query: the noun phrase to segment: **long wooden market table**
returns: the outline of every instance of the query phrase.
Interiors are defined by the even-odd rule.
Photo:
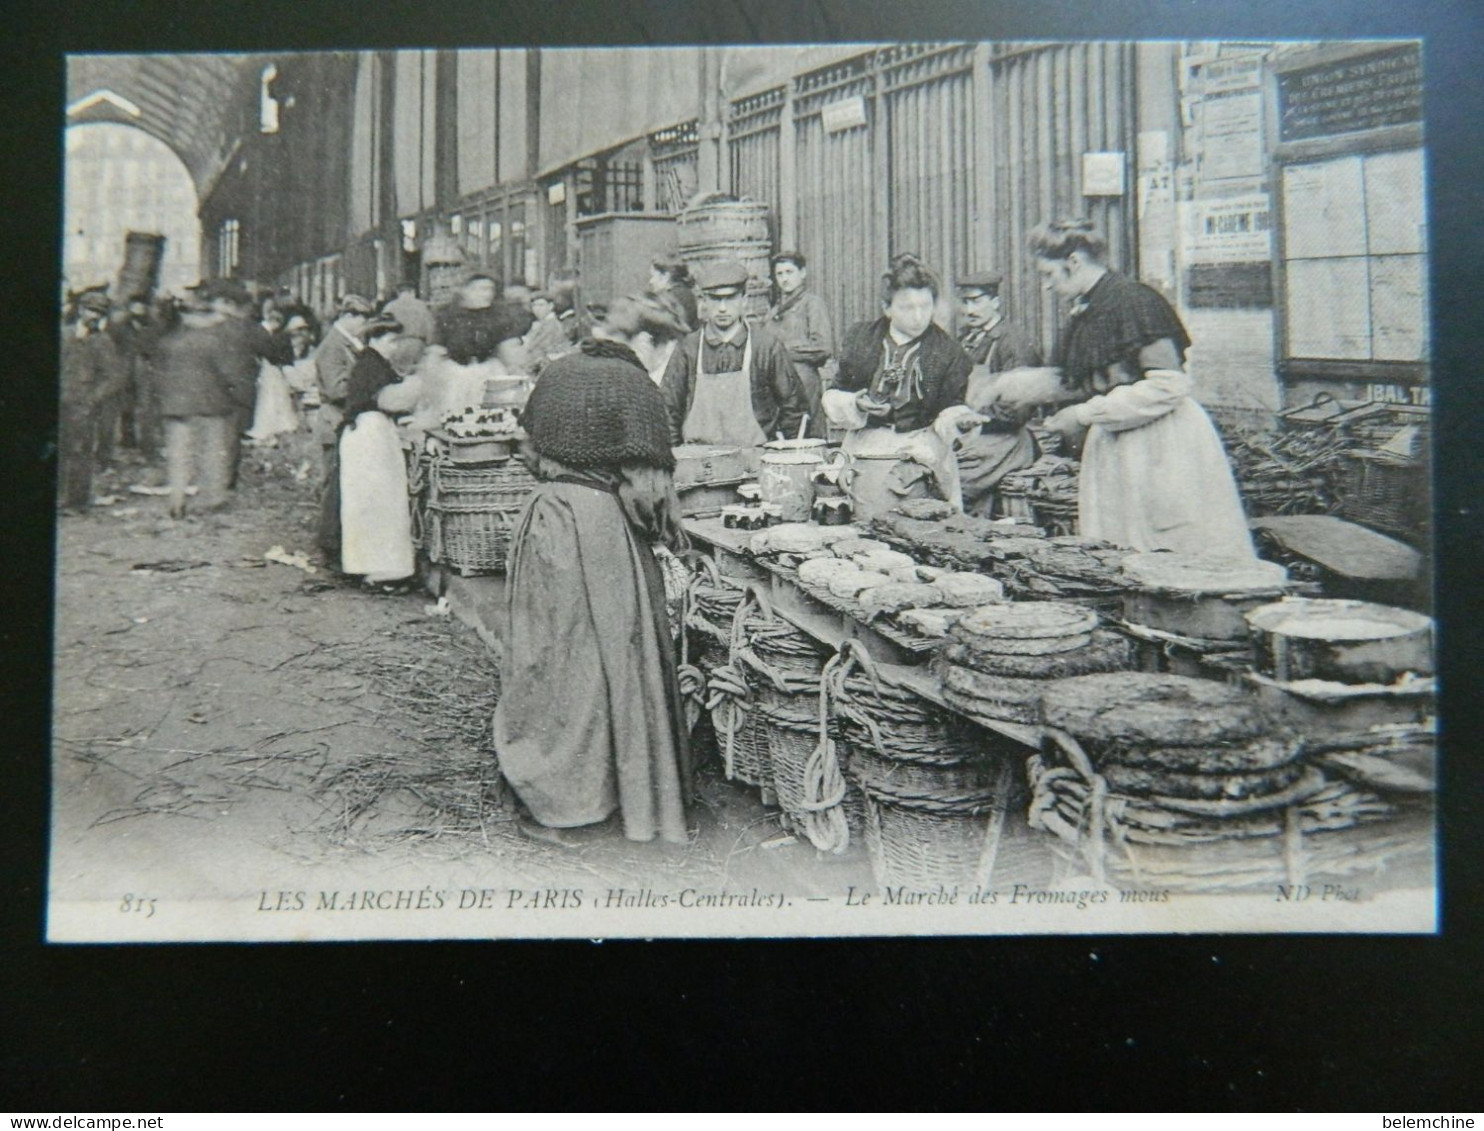
[[[1041,727],[998,720],[968,713],[944,700],[938,678],[926,668],[925,661],[936,642],[908,635],[886,625],[867,625],[853,602],[838,602],[839,608],[802,588],[792,570],[749,554],[746,548],[754,532],[726,528],[719,518],[693,518],[684,520],[683,527],[693,539],[707,544],[715,551],[720,574],[733,580],[765,583],[774,611],[826,646],[837,649],[844,640],[855,640],[869,653],[879,674],[891,683],[998,734],[1029,747],[1040,748],[1046,731]]]

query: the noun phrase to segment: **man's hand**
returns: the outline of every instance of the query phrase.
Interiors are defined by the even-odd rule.
[[[861,390],[855,394],[855,401],[857,408],[868,416],[884,416],[890,412],[891,408],[889,403],[879,400],[872,396],[869,390]]]

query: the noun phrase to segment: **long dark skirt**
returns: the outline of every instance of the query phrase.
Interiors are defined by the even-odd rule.
[[[685,802],[690,792],[690,762],[660,571],[651,549],[636,538],[614,494],[573,483],[549,482],[538,485],[519,521],[508,566],[509,625],[501,673],[502,696],[494,714],[494,741],[503,774],[537,821],[550,827],[575,827],[601,822],[618,810],[628,839],[684,842],[687,832]]]

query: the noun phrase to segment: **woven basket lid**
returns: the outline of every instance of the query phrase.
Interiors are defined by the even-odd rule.
[[[1255,608],[1247,613],[1247,621],[1254,629],[1287,637],[1337,642],[1382,640],[1430,630],[1431,619],[1414,611],[1355,600],[1291,598]]]
[[[1144,589],[1185,594],[1228,595],[1281,591],[1288,582],[1287,569],[1275,563],[1259,560],[1161,551],[1131,555],[1123,560],[1121,569],[1127,579]]]
[[[1071,677],[1049,683],[1043,698],[1046,722],[1080,737],[1157,745],[1182,746],[1248,740],[1263,735],[1271,729],[1255,697],[1241,687],[1209,680],[1143,672],[1119,672]]]
[[[956,607],[976,607],[1004,600],[1004,587],[1000,581],[982,574],[963,572],[952,572],[937,578],[935,582],[944,593],[944,603]]]
[[[896,615],[898,622],[924,636],[933,637],[946,636],[953,623],[964,614],[962,610],[938,607],[904,609]]]
[[[683,444],[675,446],[672,450],[677,461],[689,459],[706,459],[721,456],[731,456],[739,454],[739,449],[734,446],[730,446],[703,444]]]
[[[955,629],[971,636],[987,639],[1025,639],[1056,638],[1090,633],[1098,624],[1097,612],[1082,607],[1052,602],[1034,601],[1015,604],[989,604],[976,609],[957,623]]]
[[[1090,634],[1087,644],[1068,650],[1030,654],[988,650],[954,639],[948,641],[941,654],[945,661],[993,675],[1027,678],[1055,679],[1127,669],[1131,662],[1131,648],[1126,637],[1110,630],[1100,629]]]
[[[838,547],[840,542],[860,538],[862,533],[856,525],[847,524],[838,526],[821,526],[822,536],[825,543],[833,548]]]
[[[902,582],[894,580],[885,585],[875,586],[861,596],[861,603],[868,613],[883,612],[894,612],[916,606],[933,606],[941,600],[941,592],[935,585],[918,582]]]

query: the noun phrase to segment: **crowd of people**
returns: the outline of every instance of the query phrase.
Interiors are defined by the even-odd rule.
[[[1066,325],[1048,366],[1007,307],[1001,274],[980,270],[954,278],[957,334],[937,323],[944,284],[915,254],[895,255],[881,278],[880,310],[836,333],[825,302],[810,289],[807,256],[789,249],[772,257],[773,305],[749,318],[749,272],[740,261],[654,262],[646,291],[584,306],[569,273],[542,292],[475,273],[436,311],[408,284],[379,306],[356,294],[343,295],[322,337],[312,313],[276,294],[257,304],[240,282],[206,284],[165,318],[134,302],[117,315],[101,291],[79,296],[63,342],[62,505],[87,506],[91,471],[118,440],[153,460],[163,445],[172,517],[228,505],[242,442],[301,442],[320,474],[319,545],[329,566],[383,592],[405,592],[415,577],[403,444],[504,388],[521,405],[522,457],[538,480],[513,536],[507,571],[508,625],[494,735],[502,771],[520,799],[530,834],[559,841],[618,814],[629,839],[684,841],[691,766],[666,597],[665,561],[686,545],[673,478],[676,445],[756,446],[778,438],[826,437],[854,456],[888,461],[896,494],[940,497],[973,514],[994,516],[1001,479],[1034,463],[1050,436],[1082,460],[1079,518],[1083,535],[1130,547],[1251,556],[1252,547],[1228,460],[1182,366],[1190,338],[1176,313],[1158,292],[1109,268],[1106,242],[1085,220],[1042,225],[1029,246],[1046,287],[1070,303]]]

